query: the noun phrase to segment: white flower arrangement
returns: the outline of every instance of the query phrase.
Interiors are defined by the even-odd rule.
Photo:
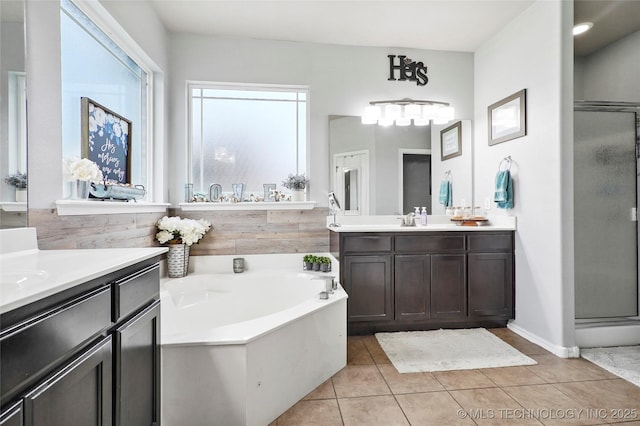
[[[198,243],[211,228],[211,223],[203,219],[196,220],[192,219],[183,219],[178,216],[173,217],[163,216],[156,224],[159,231],[156,235],[156,240],[162,244],[179,244],[183,243],[190,246],[193,244]]]
[[[86,158],[81,159],[75,158],[65,158],[63,161],[63,176],[65,180],[76,180],[98,182],[103,181],[103,175],[98,165],[94,162]]]

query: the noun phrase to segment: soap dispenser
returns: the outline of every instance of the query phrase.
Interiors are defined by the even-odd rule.
[[[427,224],[427,214],[426,207],[422,207],[422,210],[420,215],[421,219],[421,225],[426,226]]]

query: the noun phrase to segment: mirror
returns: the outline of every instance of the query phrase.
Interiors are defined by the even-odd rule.
[[[11,228],[27,226],[27,212],[26,191],[16,191],[17,188],[5,182],[5,178],[18,172],[23,174],[27,172],[26,146],[27,142],[26,129],[26,95],[24,5],[23,0],[1,0],[0,5],[0,27],[2,32],[0,40],[0,57],[1,71],[0,98],[2,102],[0,106],[0,175],[2,179],[0,183],[0,228]]]
[[[330,188],[344,208],[341,212],[346,215],[395,215],[410,213],[415,206],[426,207],[429,214],[445,214],[445,208],[438,201],[439,186],[448,170],[452,184],[454,205],[473,205],[471,120],[462,120],[461,145],[462,155],[441,161],[441,131],[453,124],[424,126],[392,126],[364,125],[358,116],[329,116]]]

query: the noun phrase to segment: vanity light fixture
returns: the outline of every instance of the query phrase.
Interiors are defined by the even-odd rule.
[[[398,126],[406,126],[411,125],[412,119],[415,126],[423,126],[428,125],[431,121],[435,124],[445,124],[454,119],[454,108],[449,103],[437,101],[423,100],[415,100],[408,98],[396,100],[371,101],[365,109],[362,119],[362,124],[378,124],[384,126],[388,126],[394,124]]]
[[[591,22],[585,22],[577,24],[573,27],[573,35],[576,36],[584,33],[588,31],[593,27],[593,23]]]

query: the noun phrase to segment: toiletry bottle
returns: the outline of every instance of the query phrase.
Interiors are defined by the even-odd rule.
[[[414,207],[414,217],[415,219],[419,219],[420,217],[420,211],[419,207]]]
[[[426,207],[422,207],[421,214],[421,225],[426,226],[427,224],[427,214]]]

